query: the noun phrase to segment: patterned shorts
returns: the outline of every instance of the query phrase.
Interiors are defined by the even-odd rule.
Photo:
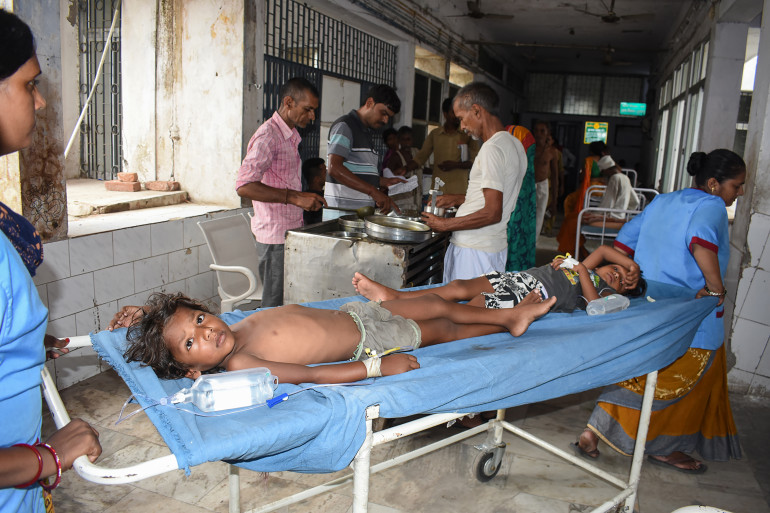
[[[512,308],[522,301],[527,294],[535,290],[539,291],[542,298],[546,299],[548,296],[541,282],[529,274],[522,272],[498,272],[494,271],[485,275],[494,289],[495,293],[482,293],[485,297],[485,307],[492,309]]]

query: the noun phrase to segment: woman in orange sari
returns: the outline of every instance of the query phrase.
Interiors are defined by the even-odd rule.
[[[603,156],[609,154],[606,144],[600,141],[596,141],[589,144],[590,155],[585,159],[583,168],[577,182],[577,188],[564,199],[564,218],[557,239],[559,243],[558,250],[561,254],[569,252],[574,255],[576,251],[575,242],[576,238],[578,216],[583,207],[586,190],[592,185],[600,185],[604,184],[598,164],[599,159]],[[583,247],[584,239],[580,237],[581,254],[588,254]]]

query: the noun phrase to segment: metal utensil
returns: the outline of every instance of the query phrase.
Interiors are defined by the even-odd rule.
[[[343,231],[355,231],[365,233],[365,221],[356,214],[349,214],[337,218],[338,223]]]
[[[432,233],[429,227],[424,223],[396,217],[391,217],[379,215],[365,217],[366,233],[373,238],[389,242],[402,242],[406,243],[415,242],[421,242],[430,239]]]
[[[367,239],[369,237],[366,233],[358,231],[335,231],[331,232],[324,233],[321,235],[348,240],[358,241]]]
[[[342,211],[347,212],[352,212],[356,214],[359,218],[364,219],[365,217],[373,215],[375,212],[375,208],[372,206],[368,206],[364,207],[361,207],[357,209],[344,208],[338,207],[323,207],[326,209]]]

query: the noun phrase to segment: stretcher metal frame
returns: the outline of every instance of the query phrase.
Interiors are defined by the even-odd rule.
[[[322,494],[353,482],[353,513],[364,513],[368,510],[369,476],[487,431],[486,441],[476,447],[480,452],[475,462],[477,479],[484,481],[491,480],[499,471],[506,445],[502,440],[504,429],[622,489],[618,494],[590,511],[594,513],[613,511],[633,512],[635,504],[658,373],[654,371],[647,374],[634,452],[627,482],[618,478],[590,463],[551,444],[504,420],[505,409],[498,409],[496,418],[486,423],[375,465],[371,465],[371,448],[462,418],[469,413],[451,413],[433,414],[378,432],[373,432],[373,420],[379,418],[379,404],[366,408],[366,436],[351,465],[353,473],[252,510],[247,513],[266,513]],[[74,462],[73,467],[82,478],[95,483],[112,485],[132,483],[174,470],[180,470],[176,457],[171,454],[124,468],[108,468],[93,464],[83,455]],[[49,371],[44,366],[41,372],[43,392],[56,425],[59,429],[71,421]],[[239,468],[229,464],[229,513],[240,513],[240,487]],[[90,346],[90,336],[70,337],[70,349]]]

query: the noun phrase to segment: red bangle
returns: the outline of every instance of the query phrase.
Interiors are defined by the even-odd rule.
[[[62,468],[60,460],[56,452],[53,447],[46,443],[38,443],[34,446],[39,447],[44,447],[51,453],[54,458],[57,468],[57,476],[52,485],[47,485],[47,479],[40,479],[39,483],[43,489],[47,491],[51,491],[56,488],[60,484],[62,475]]]
[[[34,478],[28,482],[14,487],[20,489],[27,488],[36,483],[39,479],[43,469],[43,464],[42,457],[40,453],[34,446],[27,444],[19,443],[21,444],[14,444],[13,447],[24,447],[32,450],[35,454],[38,460],[38,470]]]

